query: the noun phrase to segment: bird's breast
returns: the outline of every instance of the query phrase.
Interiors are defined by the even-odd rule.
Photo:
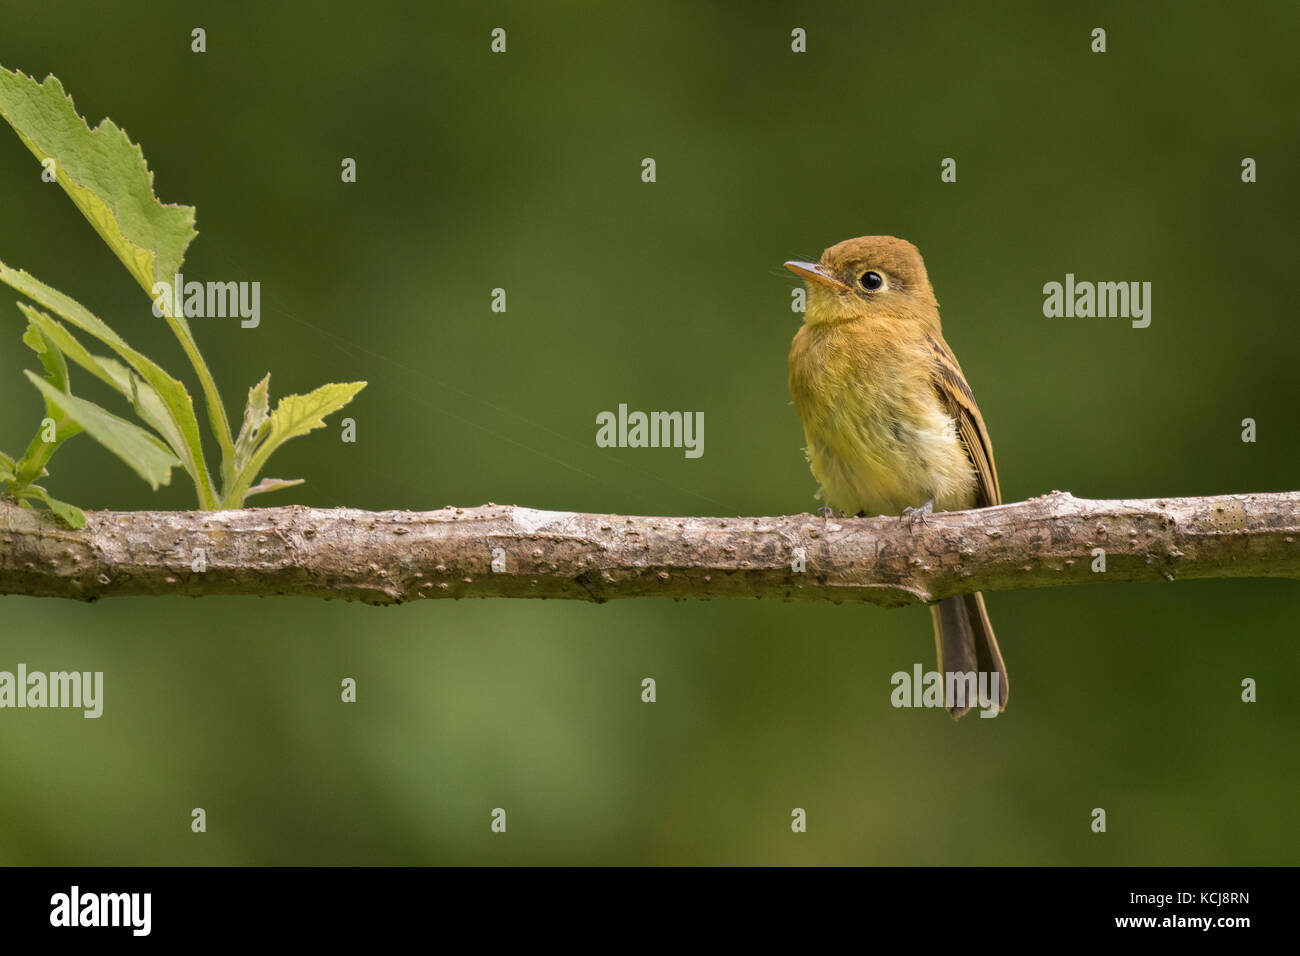
[[[973,502],[974,472],[957,435],[955,423],[942,406],[931,384],[930,361],[921,342],[897,342],[886,348],[880,343],[893,341],[887,333],[851,325],[827,327],[804,326],[796,336],[790,355],[790,387],[795,406],[803,422],[809,462],[826,503],[848,514],[896,514],[934,498],[937,511],[968,507]]]

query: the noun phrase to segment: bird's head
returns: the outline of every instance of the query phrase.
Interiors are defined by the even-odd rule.
[[[843,241],[826,249],[818,263],[788,261],[785,266],[806,280],[808,292],[804,321],[809,324],[832,323],[873,316],[897,315],[900,319],[910,313],[925,315],[936,313],[938,306],[920,253],[911,242],[889,236],[866,236]]]

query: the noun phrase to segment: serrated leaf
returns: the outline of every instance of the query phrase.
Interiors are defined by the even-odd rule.
[[[34,301],[51,310],[70,323],[107,344],[134,366],[137,361],[154,365],[151,361],[133,349],[108,325],[75,300],[50,286],[23,270],[15,270],[0,260],[0,280]]]
[[[269,386],[270,372],[258,384],[250,388],[242,426],[235,444],[235,473],[239,474],[247,464],[265,432],[265,425],[269,418]]]
[[[332,383],[320,387],[305,395],[289,395],[280,400],[270,418],[270,431],[266,443],[278,445],[290,439],[324,426],[323,417],[347,405],[355,395],[366,386],[366,382]]]
[[[38,160],[54,159],[56,181],[149,295],[156,281],[171,282],[182,265],[186,249],[195,236],[193,207],[160,203],[153,191],[153,175],[148,169],[140,145],[131,143],[125,132],[106,118],[91,130],[56,77],[48,76],[42,84],[22,73],[0,68],[0,113]]]
[[[80,508],[52,497],[42,486],[30,485],[24,489],[23,498],[37,498],[74,530],[84,527],[86,520],[84,513]]]
[[[265,478],[248,490],[244,495],[245,499],[254,495],[273,492],[305,483],[305,479],[287,479]]]
[[[172,429],[159,429],[171,440],[174,433],[181,437],[176,443],[187,471],[193,476],[202,508],[216,507],[216,500],[207,471],[197,421],[190,396],[184,385],[150,359],[133,349],[104,322],[69,296],[49,286],[22,270],[15,270],[0,261],[0,280],[53,312],[74,326],[102,341],[124,360],[153,388],[173,425]]]
[[[46,398],[47,404],[78,425],[99,442],[129,465],[155,490],[161,485],[169,483],[171,468],[181,464],[162,441],[138,426],[116,416],[93,403],[57,390],[48,382],[29,370],[24,371],[27,376]]]
[[[269,419],[267,436],[242,471],[237,474],[236,482],[223,503],[224,508],[240,507],[252,483],[272,453],[288,440],[324,426],[323,417],[347,405],[367,382],[331,383],[320,387],[306,395],[292,395],[281,398]]]

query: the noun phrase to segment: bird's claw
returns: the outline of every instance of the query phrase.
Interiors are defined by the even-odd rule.
[[[928,517],[933,511],[934,503],[934,499],[932,498],[920,507],[905,507],[900,517],[900,521],[907,521],[909,530],[914,532],[915,523],[918,517],[923,525],[928,525]]]
[[[828,519],[839,517],[843,517],[834,508],[827,506],[823,506],[817,509],[816,513],[823,518]]]

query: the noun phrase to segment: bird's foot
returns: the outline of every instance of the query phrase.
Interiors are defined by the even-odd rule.
[[[817,509],[816,514],[826,519],[843,517],[843,514],[831,507],[827,506],[823,506]]]
[[[907,521],[910,531],[914,532],[915,528],[915,523],[918,517],[923,525],[928,525],[928,516],[933,512],[934,504],[934,498],[932,498],[920,507],[908,507],[904,508],[899,521]]]

